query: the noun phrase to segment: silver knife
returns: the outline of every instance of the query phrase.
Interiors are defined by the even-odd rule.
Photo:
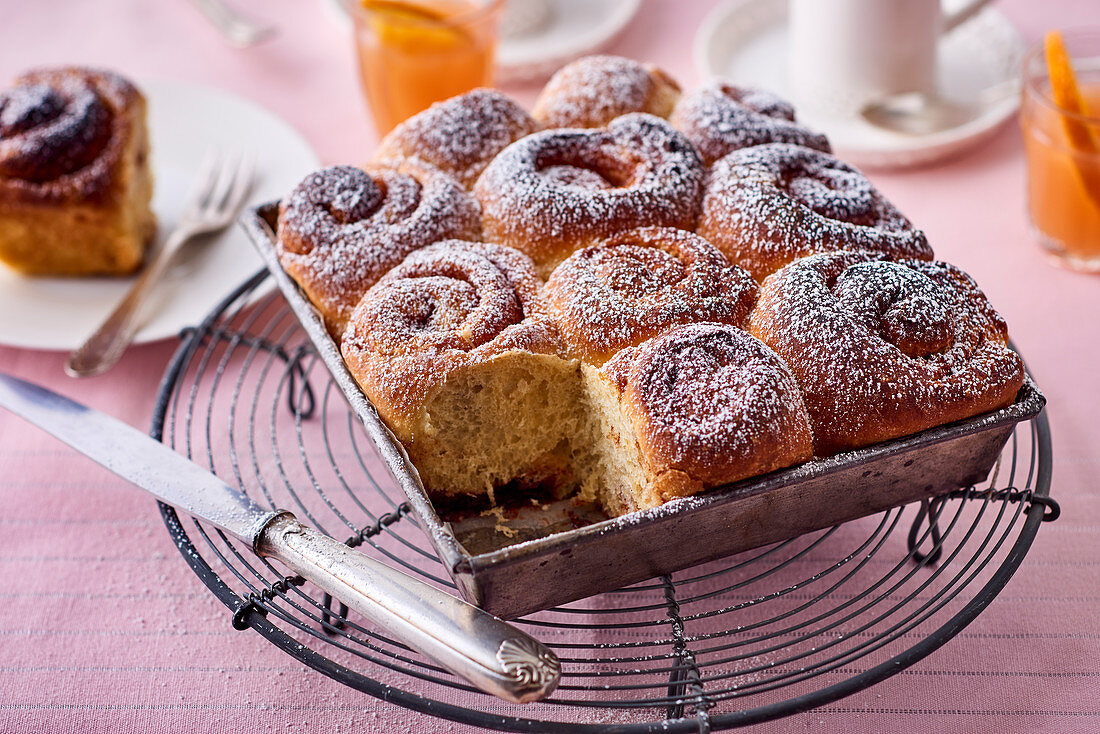
[[[0,373],[0,405],[31,422],[125,479],[185,513],[212,524],[248,544],[259,556],[275,559],[389,633],[482,690],[509,701],[521,703],[544,699],[556,689],[560,678],[560,663],[554,653],[536,640],[497,617],[396,570],[298,522],[289,511],[263,509],[236,488],[142,432],[118,420],[30,382]]]

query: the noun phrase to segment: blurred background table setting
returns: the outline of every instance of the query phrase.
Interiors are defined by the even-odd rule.
[[[710,667],[704,659],[652,695],[682,697],[678,705],[617,705],[649,685],[644,654],[658,640],[685,661],[685,645],[718,637],[736,646],[744,635],[674,595],[682,578],[699,598],[720,597],[736,608],[772,594],[767,577],[718,591],[723,562],[660,577],[634,594],[603,594],[577,614],[546,612],[519,624],[563,657],[566,675],[556,701],[535,710],[489,699],[461,683],[439,683],[440,669],[405,665],[408,650],[364,628],[333,627],[327,614],[281,638],[248,630],[288,621],[263,609],[283,588],[258,589],[233,610],[225,600],[248,581],[231,570],[248,564],[211,539],[198,547],[227,579],[213,581],[154,503],[113,475],[0,409],[0,573],[0,636],[8,653],[0,667],[0,731],[477,731],[486,728],[569,731],[582,726],[658,726],[669,717],[682,732],[745,726],[751,731],[1092,731],[1100,728],[1100,496],[1100,396],[1095,377],[1100,343],[1100,130],[1100,13],[1092,0],[936,2],[932,0],[423,0],[311,0],[70,3],[46,0],[10,6],[0,32],[0,94],[16,76],[39,67],[84,66],[112,70],[133,81],[146,99],[157,243],[179,223],[211,149],[253,160],[248,186],[206,171],[207,192],[237,212],[279,199],[321,165],[363,165],[394,126],[434,103],[479,86],[496,86],[530,109],[552,72],[581,55],[604,52],[651,63],[689,89],[715,77],[772,90],[793,101],[801,121],[827,134],[838,157],[856,166],[927,235],[937,255],[972,274],[1011,327],[1009,335],[1044,394],[1053,452],[1036,460],[1043,438],[1036,427],[1011,444],[1013,492],[1046,480],[1062,514],[1016,555],[1008,532],[981,553],[1011,571],[962,623],[948,619],[979,585],[943,590],[943,617],[889,634],[896,649],[912,656],[894,675],[879,675],[872,659],[841,659],[804,685],[793,663],[776,678],[788,691],[735,694],[777,671],[766,655]],[[144,306],[133,344],[99,376],[73,379],[65,362],[125,295],[135,277],[28,277],[0,264],[0,369],[74,398],[155,436],[226,477],[279,476],[291,498],[300,486],[370,486],[384,504],[348,541],[445,587],[450,583],[381,464],[355,458],[362,445],[343,399],[295,341],[297,329],[243,228],[233,224],[197,238],[175,256]],[[879,521],[865,518],[806,547],[783,567],[826,552]],[[917,505],[887,513],[882,547],[901,546]],[[642,649],[637,680],[625,674],[586,699],[632,646]],[[0,152],[16,103],[0,95]],[[921,604],[929,597],[882,593],[881,604]],[[586,669],[583,662],[610,645],[616,652]],[[884,564],[867,546],[851,556]],[[707,686],[732,695],[709,703]],[[922,640],[942,634],[943,644],[921,649]],[[813,708],[791,702],[812,693]]]

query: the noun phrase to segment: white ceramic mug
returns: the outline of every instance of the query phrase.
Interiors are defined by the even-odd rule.
[[[828,113],[849,113],[870,100],[885,95],[910,91],[932,92],[935,84],[936,47],[941,34],[968,20],[991,0],[971,0],[950,14],[944,12],[939,0],[789,0],[789,36],[788,69],[794,101],[799,105]]]

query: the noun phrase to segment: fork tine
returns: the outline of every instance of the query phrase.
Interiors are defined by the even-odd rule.
[[[232,189],[223,203],[222,209],[226,216],[231,217],[238,211],[251,190],[254,179],[255,160],[251,153],[244,153],[239,157]]]
[[[193,184],[188,194],[188,198],[184,207],[185,217],[193,216],[202,208],[214,183],[219,163],[220,155],[216,147],[209,147],[205,151]]]
[[[203,204],[204,213],[211,217],[219,217],[223,208],[223,202],[231,190],[233,185],[240,158],[240,154],[231,154],[222,159],[215,184]]]

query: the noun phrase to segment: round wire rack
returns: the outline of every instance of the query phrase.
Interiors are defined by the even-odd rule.
[[[553,648],[563,662],[562,684],[549,700],[519,707],[482,693],[362,621],[299,578],[286,575],[216,529],[161,506],[165,524],[188,564],[227,607],[234,627],[255,630],[293,657],[348,686],[414,711],[493,729],[523,731],[689,732],[731,728],[791,715],[855,693],[912,665],[954,637],[988,605],[1016,571],[1043,521],[1056,518],[1058,506],[1050,499],[1051,445],[1046,417],[1018,425],[986,483],[549,610],[516,620],[516,624]],[[152,429],[154,436],[241,487],[259,502],[291,511],[320,530],[441,588],[455,589],[395,484],[279,294],[267,292],[265,273],[259,273],[228,297],[201,325],[187,330],[161,384]]]

